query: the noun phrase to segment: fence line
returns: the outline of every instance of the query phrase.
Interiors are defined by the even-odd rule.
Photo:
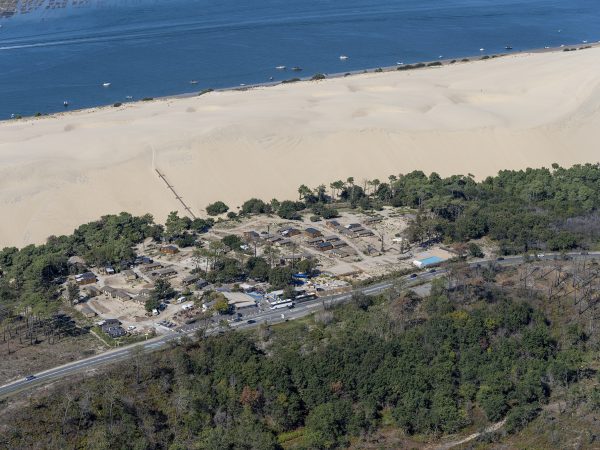
[[[188,205],[184,202],[182,198],[175,190],[173,186],[169,183],[164,174],[162,174],[159,170],[155,168],[155,170],[159,177],[160,178],[164,181],[167,186],[172,192],[177,200],[181,203],[183,207],[191,217],[192,219],[196,219],[197,218]]]

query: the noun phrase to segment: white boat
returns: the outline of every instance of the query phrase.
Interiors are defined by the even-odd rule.
[[[127,100],[132,100],[133,98],[133,96],[129,95],[127,96],[126,97]]]
[[[111,83],[110,82],[106,82],[102,84],[103,87],[107,87],[111,86]]]
[[[69,106],[69,102],[65,100],[63,103],[64,107],[68,107]]]
[[[482,52],[486,50],[484,48],[480,48],[479,51]]]
[[[583,41],[581,42],[585,44],[589,42],[587,40],[583,40]]]
[[[280,70],[285,70],[286,68],[286,66],[282,65],[278,66],[276,66],[275,69]]]
[[[395,64],[399,65],[403,65],[405,63],[401,62],[398,62]]]
[[[348,58],[348,56],[344,55],[342,55],[338,58],[341,60],[347,60]]]
[[[194,85],[199,83],[198,82],[197,80],[196,80],[190,80],[190,84]]]

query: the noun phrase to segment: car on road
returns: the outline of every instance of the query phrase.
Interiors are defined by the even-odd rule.
[[[25,377],[25,381],[31,381],[36,379],[36,376],[34,375],[29,375]]]
[[[583,255],[587,255],[590,253],[587,251],[581,251],[580,254]]]
[[[132,331],[136,329],[136,326],[131,325],[127,327],[128,332],[129,331]]]
[[[410,274],[409,278],[414,279],[415,277],[416,279],[418,275],[414,273],[412,274]]]
[[[256,321],[252,319],[248,319],[246,323],[248,324],[252,324],[256,323]]]
[[[499,261],[503,261],[506,259],[503,257],[499,257],[495,260]]]
[[[435,270],[437,269],[433,268],[429,270],[429,273],[434,273],[437,271]]]

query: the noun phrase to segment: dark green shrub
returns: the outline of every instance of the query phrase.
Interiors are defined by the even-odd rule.
[[[206,211],[209,215],[214,216],[225,213],[229,210],[229,208],[225,203],[221,201],[217,201],[217,202],[210,204],[206,207]]]

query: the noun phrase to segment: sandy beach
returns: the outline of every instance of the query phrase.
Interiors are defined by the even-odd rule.
[[[315,82],[305,82],[239,91],[212,92],[198,97],[152,101],[66,113],[53,116],[0,123],[0,247],[43,242],[48,236],[69,233],[78,225],[106,214],[127,211],[137,214],[150,212],[161,223],[170,211],[183,209],[153,169],[161,170],[198,217],[209,202],[222,199],[235,210],[246,198],[296,198],[299,184],[316,185],[353,176],[357,181],[420,169],[446,175],[472,172],[478,179],[502,170],[599,161],[600,115],[600,47],[577,51],[522,54],[487,60],[426,69],[364,74]]]

